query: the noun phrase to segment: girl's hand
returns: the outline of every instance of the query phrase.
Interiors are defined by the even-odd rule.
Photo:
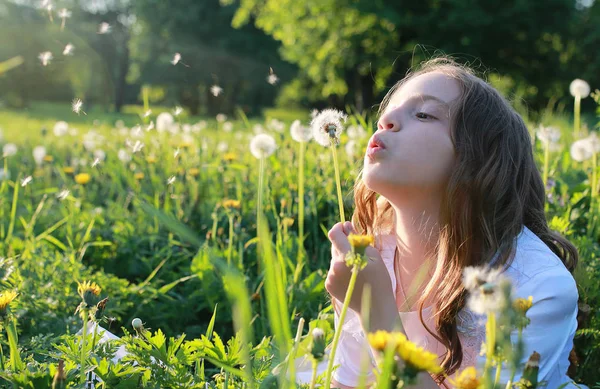
[[[365,255],[368,259],[368,264],[364,269],[359,271],[349,307],[360,314],[361,312],[362,292],[366,284],[371,285],[371,308],[375,311],[381,311],[373,304],[384,304],[388,309],[392,303],[395,311],[395,300],[393,295],[392,286],[389,274],[380,254],[374,247],[370,246],[365,251]],[[347,253],[351,252],[351,247],[348,239],[348,235],[355,232],[351,222],[336,223],[327,235],[332,243],[332,259],[325,283],[325,288],[330,294],[341,302],[344,301],[351,275],[351,268],[346,265],[345,258]]]

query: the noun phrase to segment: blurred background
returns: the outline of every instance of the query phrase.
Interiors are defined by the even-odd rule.
[[[69,104],[75,96],[84,101],[88,110],[97,108],[105,112],[127,112],[127,105],[142,104],[142,85],[149,88],[149,103],[153,106],[182,106],[192,115],[229,114],[240,106],[248,116],[262,115],[266,107],[278,107],[284,110],[353,106],[359,111],[375,107],[389,87],[404,75],[412,65],[441,52],[452,55],[488,75],[490,82],[515,100],[519,109],[534,112],[546,107],[572,109],[568,86],[573,78],[581,78],[596,86],[600,81],[600,4],[592,0],[428,0],[422,1],[370,0],[1,0],[0,5],[0,61],[20,56],[22,64],[0,78],[0,99],[4,108],[33,109],[40,102]],[[595,104],[588,98],[582,102],[584,112]]]

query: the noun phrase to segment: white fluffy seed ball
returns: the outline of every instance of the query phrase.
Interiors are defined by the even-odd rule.
[[[256,135],[251,141],[250,144],[250,151],[257,159],[269,157],[277,148],[277,145],[274,138],[267,134],[264,133]]]
[[[590,93],[590,88],[589,84],[585,81],[580,79],[574,79],[571,83],[569,88],[571,95],[575,97],[579,96],[581,98],[587,98]]]
[[[143,328],[143,324],[141,319],[139,318],[134,318],[132,321],[132,327],[137,330]]]
[[[296,120],[291,124],[290,131],[292,139],[298,142],[309,142],[312,137],[312,132],[310,127],[304,126],[302,125],[300,120]]]

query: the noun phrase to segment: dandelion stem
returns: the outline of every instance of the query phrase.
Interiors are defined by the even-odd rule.
[[[313,358],[312,365],[312,373],[311,378],[310,389],[314,389],[315,387],[317,375],[317,368],[318,364],[317,360]]]
[[[80,365],[81,367],[81,383],[85,383],[86,379],[85,368],[85,345],[87,333],[88,319],[88,313],[85,307],[81,312],[81,316],[83,320],[82,340],[81,345]]]
[[[11,209],[10,219],[8,231],[6,236],[5,241],[9,244],[14,228],[16,217],[17,204],[19,188],[19,178],[18,176],[14,183],[14,188],[13,199]]]
[[[300,264],[304,257],[304,156],[305,142],[299,142],[298,181],[298,263]]]
[[[335,173],[336,183],[337,188],[338,202],[341,222],[344,223],[345,221],[344,209],[343,204],[343,200],[341,188],[340,176],[338,162],[337,154],[335,145],[332,140],[331,149],[333,157]]]
[[[580,123],[580,104],[581,98],[580,94],[575,96],[574,107],[574,131],[575,137],[579,137]]]
[[[513,365],[511,368],[511,374],[506,386],[505,389],[509,389],[512,387],[512,383],[514,379],[516,372],[516,363],[513,363]],[[516,342],[520,343],[522,340],[522,336],[523,328],[519,325],[518,332],[518,341]]]
[[[296,382],[295,361],[297,350],[298,349],[305,321],[304,318],[301,317],[298,324],[296,336],[294,341],[294,345],[289,355],[288,367],[290,380],[292,388],[296,388]],[[283,373],[285,376],[285,371]]]
[[[228,254],[227,263],[229,267],[231,265],[233,246],[233,241],[234,227],[233,229],[234,215],[230,213],[229,218],[229,233],[228,250]]]
[[[485,387],[491,387],[491,374],[490,370],[492,361],[494,357],[495,343],[495,335],[496,325],[495,314],[491,311],[488,315],[488,319],[486,323],[486,359],[484,367],[483,378]]]
[[[351,272],[351,276],[344,300],[342,308],[339,319],[339,324],[336,329],[334,336],[333,344],[330,352],[327,369],[326,376],[326,380],[324,388],[329,389],[331,384],[332,373],[335,355],[336,350],[338,345],[342,330],[343,325],[347,311],[352,295],[355,285],[357,277],[359,270],[359,263],[353,265]]]
[[[225,376],[223,385],[223,389],[228,389],[229,373],[228,371],[225,371]]]
[[[499,360],[497,360],[496,370],[495,375],[494,384],[493,388],[497,388],[496,387],[499,382],[501,373],[502,362]]]

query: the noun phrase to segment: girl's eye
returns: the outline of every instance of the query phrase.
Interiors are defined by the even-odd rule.
[[[417,112],[416,116],[420,119],[427,119],[432,118],[432,116],[424,112]]]

